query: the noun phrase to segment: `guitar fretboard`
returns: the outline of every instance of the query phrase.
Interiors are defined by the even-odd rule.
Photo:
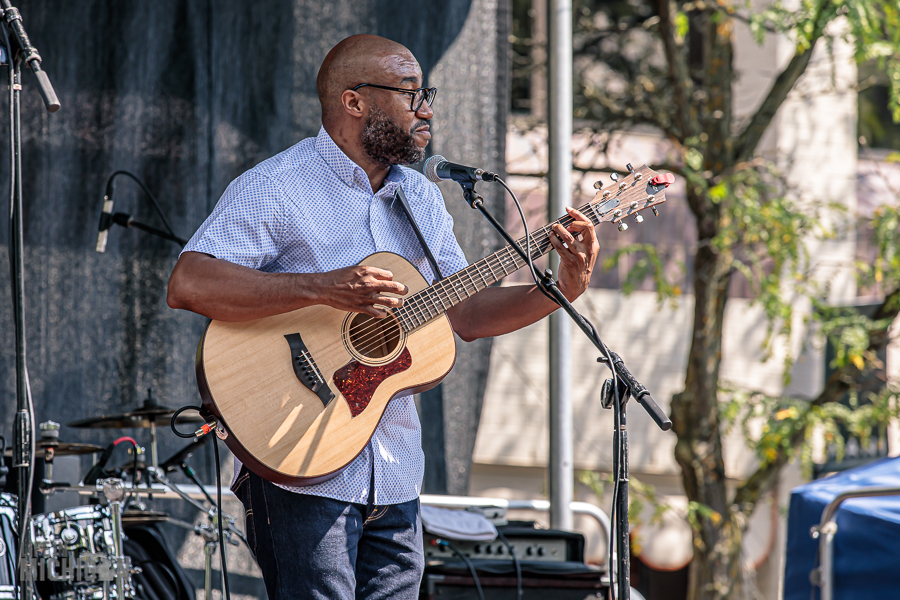
[[[510,244],[503,248],[423,290],[406,298],[402,307],[392,311],[399,321],[404,331],[408,333],[426,324],[444,313],[452,307],[495,283],[526,265],[526,261]],[[574,220],[567,215],[532,232],[532,260],[539,258],[548,252],[552,247],[549,241],[553,224],[559,223],[566,227]],[[594,204],[589,203],[578,209],[596,226],[600,221],[600,216],[594,211]],[[525,236],[515,241],[523,251],[527,253]]]

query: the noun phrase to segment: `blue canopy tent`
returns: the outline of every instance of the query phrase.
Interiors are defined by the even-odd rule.
[[[836,514],[837,531],[833,543],[833,580],[834,600],[880,600],[900,597],[900,496],[850,499],[841,504]],[[819,541],[811,537],[810,528],[818,524],[827,505],[839,494],[858,488],[878,486],[900,488],[900,458],[887,458],[795,488],[792,493],[788,518],[788,532],[783,600],[811,600],[811,592],[810,573],[818,564]]]

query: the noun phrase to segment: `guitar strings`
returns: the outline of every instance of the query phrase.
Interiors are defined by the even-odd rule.
[[[491,271],[491,276],[495,281],[499,279],[494,272],[492,261],[507,275],[506,262],[512,259],[513,272],[522,266],[518,262],[518,255],[514,255],[511,247],[507,246],[496,253],[471,265],[453,276],[419,292],[405,301],[403,308],[390,311],[402,327],[404,316],[417,318],[425,323],[446,311],[449,307],[445,305],[442,293],[451,307],[456,304],[450,296],[447,287],[453,290],[458,289],[444,282],[457,278],[461,283],[466,298],[471,297],[470,290],[474,293],[480,291],[473,274],[477,273],[481,278],[483,283],[488,284],[483,269],[486,265]],[[364,323],[350,327],[351,343],[365,354],[381,345],[396,342],[400,336],[400,331],[392,334],[381,320],[367,319]],[[430,307],[424,302],[426,296],[436,297],[436,301],[432,299],[432,305],[438,313],[432,316]],[[548,245],[549,236],[538,244],[539,253],[543,254],[544,247]],[[465,283],[462,276],[468,276],[469,284]],[[390,324],[391,329],[397,329],[395,322]],[[457,291],[457,298],[462,301],[462,295]],[[412,308],[418,314],[408,314]],[[427,319],[422,313],[422,308],[427,312]],[[504,250],[510,256],[502,257]],[[441,306],[438,310],[437,301]]]
[[[427,324],[460,302],[524,266],[525,262],[511,245],[507,246],[404,300],[404,305],[396,309],[388,309],[391,321],[372,318],[358,325],[351,326],[346,334],[342,334],[342,339],[363,352],[370,352],[379,346],[397,343],[403,332],[410,333]],[[537,248],[536,257],[543,256],[550,248],[550,235],[555,222],[567,227],[574,219],[567,214],[559,219],[540,228],[533,235],[533,245]],[[578,209],[595,226],[604,220],[594,209],[594,205],[609,198],[587,203]],[[524,248],[525,240],[524,236],[516,241],[520,248]],[[484,285],[481,289],[474,276],[478,275]],[[627,199],[627,194],[619,198],[621,206]],[[499,276],[494,271],[495,265],[504,274]],[[464,275],[469,278],[468,284],[463,280]],[[461,297],[460,288],[467,298]],[[511,267],[512,271],[507,271],[507,264]],[[455,292],[456,300],[450,295]],[[494,280],[488,284],[488,279]],[[489,272],[489,277],[484,276]]]
[[[508,244],[506,247],[406,299],[402,307],[387,310],[393,319],[388,326],[383,320],[373,318],[349,328],[349,342],[364,353],[370,352],[379,346],[396,343],[400,338],[404,328],[409,333],[433,320],[464,299],[459,291],[460,287],[467,298],[488,286],[483,268],[487,267],[495,283],[500,279],[494,272],[494,266],[500,267],[504,277],[524,266],[524,261]],[[558,222],[565,227],[573,221],[572,217],[565,215],[559,219],[538,229],[534,235],[538,257],[543,256],[550,246],[549,241],[553,225]],[[578,208],[594,226],[602,221],[592,209],[592,202]],[[480,288],[474,277],[477,273],[485,286]],[[512,271],[506,272],[506,261],[511,260]],[[515,242],[521,247],[525,242],[524,237]],[[457,302],[450,296],[451,291],[456,292]],[[469,284],[463,280],[463,276],[469,277]],[[509,256],[503,257],[504,251]],[[457,280],[462,286],[456,285]]]
[[[403,307],[388,311],[400,323],[391,323],[391,330],[397,330],[395,334],[386,330],[385,324],[379,319],[368,319],[362,324],[350,327],[351,344],[364,353],[370,352],[381,345],[395,343],[400,337],[399,327],[403,327],[403,316],[408,316],[421,321],[423,325],[435,318],[456,304],[450,296],[447,287],[456,292],[457,297],[460,302],[464,299],[457,290],[459,286],[451,286],[447,283],[458,279],[467,298],[471,296],[469,290],[476,294],[480,290],[473,277],[473,273],[477,273],[485,284],[486,281],[482,267],[487,266],[491,272],[491,277],[496,277],[491,260],[507,275],[504,259],[501,255],[505,251],[512,260],[513,272],[525,264],[518,264],[521,259],[511,246],[507,246],[497,252],[405,300]],[[535,233],[538,256],[542,256],[549,246],[549,237],[553,222],[539,229]],[[429,296],[433,296],[431,304],[438,311],[434,315],[425,300]],[[573,219],[567,215],[558,220],[564,226],[568,225]],[[469,285],[462,280],[464,275],[469,277]],[[524,236],[516,243],[524,244]],[[450,306],[445,306],[444,297],[446,297]],[[421,308],[428,314],[423,316]],[[421,325],[413,325],[413,329]],[[411,309],[416,312],[409,314]],[[439,309],[436,302],[440,302]]]
[[[350,327],[346,335],[342,333],[342,339],[365,353],[370,352],[379,346],[395,343],[401,338],[403,328],[409,333],[429,322],[463,300],[456,282],[462,283],[462,289],[468,299],[470,288],[474,294],[480,291],[474,275],[479,275],[486,288],[488,285],[484,267],[490,270],[490,276],[495,282],[522,267],[521,257],[509,245],[503,248],[442,281],[407,298],[402,307],[388,311],[393,318],[388,329],[381,319],[367,319],[364,323]],[[566,214],[556,221],[539,228],[534,234],[538,257],[543,255],[549,248],[549,236],[555,222],[566,226],[574,220]],[[596,226],[602,219],[596,218],[596,213],[587,211],[591,207],[590,203],[578,209],[584,213],[588,212],[587,218]],[[494,271],[495,265],[504,273],[499,278]],[[516,241],[520,248],[525,241],[523,237]],[[450,291],[456,292],[457,302],[450,296]],[[507,262],[511,262],[512,271],[507,271]],[[469,276],[468,284],[463,280],[463,276]]]

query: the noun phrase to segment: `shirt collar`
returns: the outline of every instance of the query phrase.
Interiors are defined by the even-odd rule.
[[[371,188],[365,171],[348,157],[335,143],[322,125],[315,141],[315,148],[325,163],[338,177],[342,181],[351,188],[362,188],[371,193]],[[390,169],[380,193],[394,193],[396,186],[404,182],[406,178],[406,174],[399,166],[395,165]]]

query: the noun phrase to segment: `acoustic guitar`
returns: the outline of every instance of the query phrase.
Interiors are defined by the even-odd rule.
[[[196,372],[204,410],[217,418],[225,431],[225,444],[253,472],[275,483],[298,486],[315,484],[334,477],[364,449],[373,434],[390,399],[427,390],[438,384],[454,365],[456,353],[455,339],[446,311],[527,264],[512,247],[508,246],[429,286],[416,268],[402,257],[389,253],[375,253],[360,263],[386,269],[410,289],[401,308],[389,309],[389,316],[381,319],[318,305],[243,323],[211,320],[200,341],[196,359]],[[673,180],[671,174],[659,175],[645,166],[632,171],[606,191],[599,191],[590,203],[578,209],[596,225],[605,221],[618,223],[620,231],[628,227],[622,220],[633,215],[637,222],[644,220],[640,212],[665,202],[664,188]],[[551,223],[532,234],[532,258],[540,257],[550,250]],[[564,227],[573,220],[566,215],[558,220]],[[524,236],[516,242],[525,250]]]

